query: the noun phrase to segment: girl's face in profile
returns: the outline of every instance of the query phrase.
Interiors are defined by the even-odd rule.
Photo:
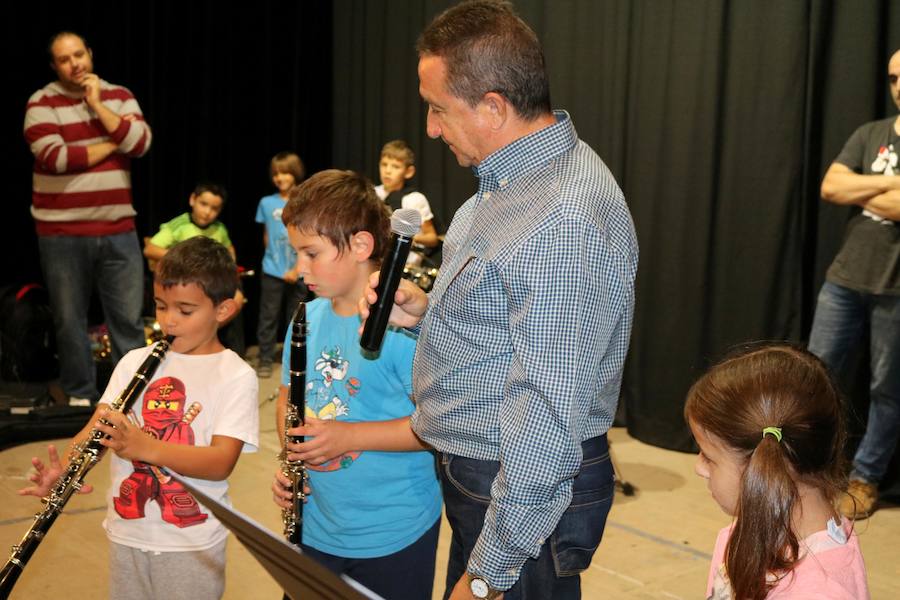
[[[717,502],[724,512],[732,516],[736,514],[742,476],[744,468],[744,461],[735,451],[727,447],[717,438],[707,433],[693,422],[689,422],[690,428],[700,448],[695,467],[695,471],[697,475],[707,480],[708,488],[713,498]]]

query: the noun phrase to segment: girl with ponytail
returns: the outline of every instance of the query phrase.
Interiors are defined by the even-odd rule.
[[[747,350],[714,366],[690,388],[685,407],[685,417],[701,450],[694,470],[707,481],[712,497],[735,521],[718,535],[707,587],[707,599],[759,600],[765,598],[869,598],[865,567],[852,522],[842,519],[834,506],[846,482],[843,448],[845,440],[844,411],[838,391],[824,365],[810,353],[787,345],[774,345]]]

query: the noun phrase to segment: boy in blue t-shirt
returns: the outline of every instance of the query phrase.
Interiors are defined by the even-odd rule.
[[[410,395],[415,338],[406,331],[388,330],[378,356],[363,355],[360,349],[358,303],[389,242],[389,213],[366,178],[350,171],[327,170],[316,174],[294,191],[282,214],[293,247],[298,251],[298,270],[317,299],[307,305],[306,426],[290,430],[291,435],[307,435],[317,456],[305,456],[312,491],[303,513],[302,550],[336,573],[346,574],[386,598],[431,599],[441,508],[441,498],[433,456],[412,432],[407,422],[414,408]],[[277,408],[277,425],[282,441],[290,371],[285,365]],[[287,480],[278,470],[273,488],[276,504],[289,509],[291,495]],[[289,458],[296,461],[301,445],[288,444]],[[416,451],[361,451],[362,446]],[[283,361],[287,366],[290,355],[289,331]]]
[[[257,332],[259,351],[257,374],[264,378],[270,377],[275,356],[275,345],[283,324],[289,320],[298,302],[306,297],[307,291],[298,275],[296,267],[296,254],[291,246],[281,215],[292,188],[303,180],[304,174],[303,164],[298,154],[282,152],[273,157],[270,163],[270,176],[278,191],[260,200],[255,218],[256,222],[264,224],[263,240],[265,249],[260,280],[260,299]]]

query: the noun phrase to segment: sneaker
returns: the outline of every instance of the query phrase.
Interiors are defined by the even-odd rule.
[[[878,485],[859,479],[851,479],[848,487],[839,504],[839,511],[845,516],[851,519],[856,520],[866,519],[873,513],[877,503],[878,497]]]
[[[256,368],[256,372],[259,378],[267,378],[271,377],[272,373],[272,365],[271,361],[261,361]]]
[[[91,407],[92,403],[90,399],[86,398],[82,398],[70,396],[68,400],[68,405],[71,407]]]

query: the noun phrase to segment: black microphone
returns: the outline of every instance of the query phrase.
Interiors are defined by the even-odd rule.
[[[366,321],[360,340],[361,347],[370,352],[377,352],[381,346],[398,286],[404,270],[414,235],[420,230],[422,219],[417,209],[402,209],[395,210],[391,217],[392,237],[381,266],[378,285],[376,291],[378,297],[374,305],[370,305],[370,313]]]

